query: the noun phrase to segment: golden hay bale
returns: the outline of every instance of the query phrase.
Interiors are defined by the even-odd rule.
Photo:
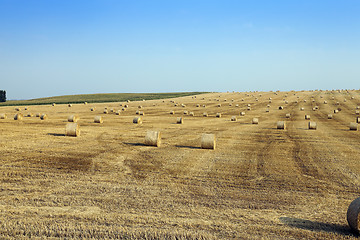
[[[181,104],[182,107],[186,107],[186,105],[185,104]]]
[[[333,115],[332,114],[328,114],[328,119],[333,119]]]
[[[357,109],[355,112],[355,115],[359,115],[360,113],[359,109],[358,111]]]
[[[360,109],[360,106],[357,106],[356,109]]]
[[[231,119],[231,121],[237,121],[237,120],[236,116],[232,116]]]
[[[312,121],[308,122],[308,129],[316,130],[317,128],[317,123],[315,122],[310,122]]]
[[[360,215],[359,217],[360,209],[360,197],[352,201],[349,206],[347,212],[347,220],[349,225],[352,230],[358,233],[359,231],[359,221]]]
[[[153,146],[160,147],[161,143],[161,132],[157,131],[147,131],[145,138],[145,145],[149,146]]]
[[[283,110],[285,108],[283,106],[279,106],[278,108],[279,110]]]
[[[208,113],[204,112],[203,115],[203,117],[208,117]]]
[[[103,118],[100,116],[95,116],[94,119],[94,123],[103,123]]]
[[[247,110],[250,111],[251,109],[251,107],[247,107]]]
[[[339,112],[338,109],[333,109],[335,110],[332,112],[337,113]]]
[[[136,117],[134,118],[133,119],[133,123],[136,124],[142,124],[142,120],[141,117]]]
[[[216,113],[216,118],[221,118],[221,113]]]
[[[139,115],[140,111],[138,109],[136,112],[136,115]]]
[[[128,103],[130,103],[130,100],[127,100]]]
[[[204,109],[206,106],[207,105],[203,105]]]
[[[247,104],[247,107],[251,107],[251,105],[249,104]]]
[[[230,103],[229,106],[232,106],[232,103]]]
[[[257,118],[253,118],[252,120],[252,124],[258,124],[259,123],[259,119]]]
[[[45,120],[49,118],[48,117],[47,114],[42,114],[40,117],[41,120]]]
[[[240,112],[240,116],[245,116],[245,112]]]
[[[84,105],[87,105],[89,103],[85,102],[84,101]]]
[[[301,106],[300,111],[304,111],[304,107],[302,107]]]
[[[187,113],[189,112],[185,110],[183,113],[185,115],[189,114]]]
[[[70,115],[68,118],[68,122],[77,122],[79,119],[80,118],[76,115]]]
[[[291,116],[290,112],[289,114],[288,112],[286,115],[286,118],[290,118]]]
[[[285,129],[286,126],[284,121],[278,121],[277,124],[277,129]]]
[[[124,105],[124,108],[128,108],[129,107],[126,103],[126,105]]]
[[[144,116],[146,114],[142,111],[140,111],[139,115],[142,116]]]
[[[25,107],[24,110],[28,110],[28,107]]]
[[[239,104],[236,104],[235,107],[239,107]]]
[[[17,107],[16,106],[15,111],[21,111],[21,108]]]
[[[194,116],[194,112],[190,112],[189,115],[190,116]]]
[[[123,106],[122,111],[126,111],[126,107],[125,109]]]
[[[358,123],[351,122],[349,127],[351,131],[357,131],[358,127]]]
[[[310,115],[305,115],[305,120],[310,120]]]
[[[176,113],[172,110],[171,112],[170,110],[170,114],[173,115]]]
[[[116,115],[120,115],[121,114],[121,110],[117,110],[116,113]]]
[[[35,116],[36,117],[40,117],[40,113],[36,113]]]
[[[0,115],[0,119],[6,119],[7,117],[7,115],[3,113],[1,114]]]
[[[221,107],[221,104],[218,104],[217,107]]]
[[[67,123],[65,130],[65,135],[67,136],[71,136],[75,137],[80,136],[80,131],[78,123]]]
[[[182,124],[183,122],[183,118],[182,117],[178,117],[177,120],[177,124]]]
[[[266,112],[269,112],[271,110],[268,108],[267,107]]]
[[[327,101],[325,99],[324,104],[327,104]]]
[[[288,101],[285,101],[285,104],[288,104]]]
[[[15,113],[14,120],[22,120],[23,118],[23,114],[21,113],[17,113],[16,115]]]
[[[215,150],[216,148],[216,136],[213,134],[203,134],[201,138],[201,148],[204,149],[211,149]]]
[[[52,106],[55,106],[57,104],[53,103],[52,102]]]
[[[137,107],[140,109],[143,107],[140,105]]]
[[[68,107],[72,107],[72,104],[68,104]]]
[[[114,109],[110,109],[110,112],[113,113],[114,111]]]
[[[200,104],[196,104],[196,107],[200,107]]]
[[[360,117],[357,117],[356,119],[356,123],[360,123]]]
[[[305,104],[307,101],[308,100],[304,100]]]
[[[108,110],[106,109],[104,109],[103,113],[106,114],[108,114]]]
[[[95,109],[97,108],[93,107],[89,110],[94,111],[95,111]]]

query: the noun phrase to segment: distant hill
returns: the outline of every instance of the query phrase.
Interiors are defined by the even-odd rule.
[[[67,95],[27,100],[11,100],[0,104],[0,106],[6,106],[29,105],[43,105],[55,103],[57,104],[78,103],[88,102],[89,103],[114,102],[122,102],[128,100],[132,101],[147,100],[160,99],[173,98],[187,96],[202,94],[207,92],[175,92],[173,93],[117,93],[95,94]]]

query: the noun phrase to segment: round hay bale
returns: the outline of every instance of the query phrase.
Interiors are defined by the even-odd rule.
[[[217,107],[221,107],[221,104],[218,104]]]
[[[235,107],[239,107],[239,104],[236,104]]]
[[[95,109],[97,108],[93,107],[89,110],[94,111],[95,111]]]
[[[240,116],[245,116],[245,112],[240,112]]]
[[[204,109],[206,106],[207,105],[203,105]]]
[[[80,136],[80,131],[78,123],[72,122],[71,123],[67,123],[65,130],[65,135],[67,136],[71,136],[75,137]]]
[[[332,114],[328,114],[328,119],[333,119],[333,115]]]
[[[139,115],[142,116],[144,116],[146,114],[142,111],[140,111]]]
[[[56,104],[54,103],[52,103],[52,106],[56,106]]]
[[[231,121],[237,121],[237,120],[236,116],[232,116],[231,119]]]
[[[79,119],[80,118],[76,115],[70,115],[68,118],[68,122],[77,122]]]
[[[315,122],[310,122],[312,121],[308,122],[308,129],[316,130],[317,128],[317,123]]]
[[[114,109],[110,109],[110,112],[113,113],[114,111]]]
[[[288,112],[285,117],[288,118],[292,117],[291,116],[290,112],[289,114]]]
[[[28,110],[28,107],[25,107],[24,109],[25,111]]]
[[[203,134],[201,138],[201,148],[204,149],[211,149],[215,150],[216,148],[216,136],[213,134]]]
[[[120,109],[119,111],[118,109],[116,112],[116,115],[120,115],[121,113]]]
[[[128,108],[129,107],[126,103],[126,105],[124,105],[124,108]]]
[[[252,120],[252,124],[258,124],[259,123],[259,119],[257,118],[253,118]]]
[[[278,121],[277,124],[277,129],[285,129],[286,125],[285,127],[285,122],[283,121]]]
[[[200,104],[196,104],[196,107],[200,107]]]
[[[327,101],[325,99],[324,104],[327,104]]]
[[[360,123],[360,117],[357,117],[356,119],[356,123]]]
[[[89,103],[85,102],[84,101],[84,105],[87,105]]]
[[[184,109],[186,106],[185,104],[181,104],[181,105]]]
[[[189,112],[185,110],[183,113],[185,115],[189,114],[187,113]]]
[[[339,111],[340,110],[336,109],[332,111],[335,113],[335,114],[339,112]]]
[[[153,146],[160,147],[161,143],[161,132],[157,131],[147,131],[145,138],[145,145],[149,146]]]
[[[122,111],[126,111],[126,107],[125,109],[123,106]]]
[[[40,117],[41,120],[47,120],[48,118],[47,114],[42,114]]]
[[[194,116],[194,112],[190,112],[189,115],[190,116]]]
[[[21,108],[17,107],[16,106],[15,111],[21,111]]]
[[[177,124],[183,124],[183,118],[182,117],[178,117],[177,120]]]
[[[0,115],[0,119],[7,119],[7,115],[3,113],[1,114]]]
[[[72,107],[72,104],[68,104],[68,107]]]
[[[247,110],[250,111],[251,109],[251,107],[247,107]]]
[[[23,114],[21,113],[17,113],[16,115],[15,113],[14,120],[22,120],[23,118]]]
[[[35,116],[36,117],[40,117],[40,113],[36,113]]]
[[[247,107],[251,107],[251,105],[249,104],[247,104]]]
[[[288,101],[285,101],[285,104],[288,104]]]
[[[208,117],[208,113],[204,112],[203,115],[203,117]]]
[[[305,115],[305,120],[310,120],[310,115]]]
[[[279,106],[278,108],[279,110],[283,110],[285,108],[283,106]]]
[[[266,110],[266,112],[269,112],[270,111],[268,107]]]
[[[134,118],[133,119],[133,123],[136,124],[142,124],[142,120],[141,117],[136,117]]]
[[[141,109],[143,108],[142,105],[139,105],[138,108]]]
[[[174,111],[170,111],[170,114],[173,115],[176,113]]]
[[[140,111],[138,109],[136,112],[136,115],[139,115]]]
[[[108,114],[108,110],[106,109],[104,109],[103,113],[106,114]]]
[[[357,106],[356,109],[360,109],[360,106]]]
[[[102,116],[95,116],[94,119],[94,123],[103,123],[103,120]]]
[[[360,197],[352,201],[349,206],[347,212],[347,220],[349,225],[352,230],[358,233],[359,231],[359,225],[360,201]]]
[[[221,118],[221,113],[216,113],[216,118]]]
[[[300,111],[304,111],[304,107],[302,107],[301,106]]]
[[[359,109],[358,111],[357,109],[355,112],[355,115],[359,115],[360,113]]]
[[[130,103],[130,100],[127,100],[128,103]]]
[[[358,123],[351,122],[349,127],[351,131],[357,131],[358,127]]]

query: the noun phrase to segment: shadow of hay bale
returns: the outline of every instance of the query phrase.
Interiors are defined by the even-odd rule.
[[[283,223],[291,227],[318,232],[325,231],[323,232],[328,232],[340,234],[346,236],[352,236],[356,237],[360,236],[360,235],[352,231],[348,225],[345,225],[326,223],[316,221],[312,221],[304,219],[288,217],[280,217],[279,220]]]

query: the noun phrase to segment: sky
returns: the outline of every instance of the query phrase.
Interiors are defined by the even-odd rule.
[[[0,90],[7,90],[7,99],[25,99],[76,94],[137,92],[229,91],[251,91],[327,89],[359,89],[360,81],[360,0],[285,0],[281,1],[255,0],[0,0]]]

